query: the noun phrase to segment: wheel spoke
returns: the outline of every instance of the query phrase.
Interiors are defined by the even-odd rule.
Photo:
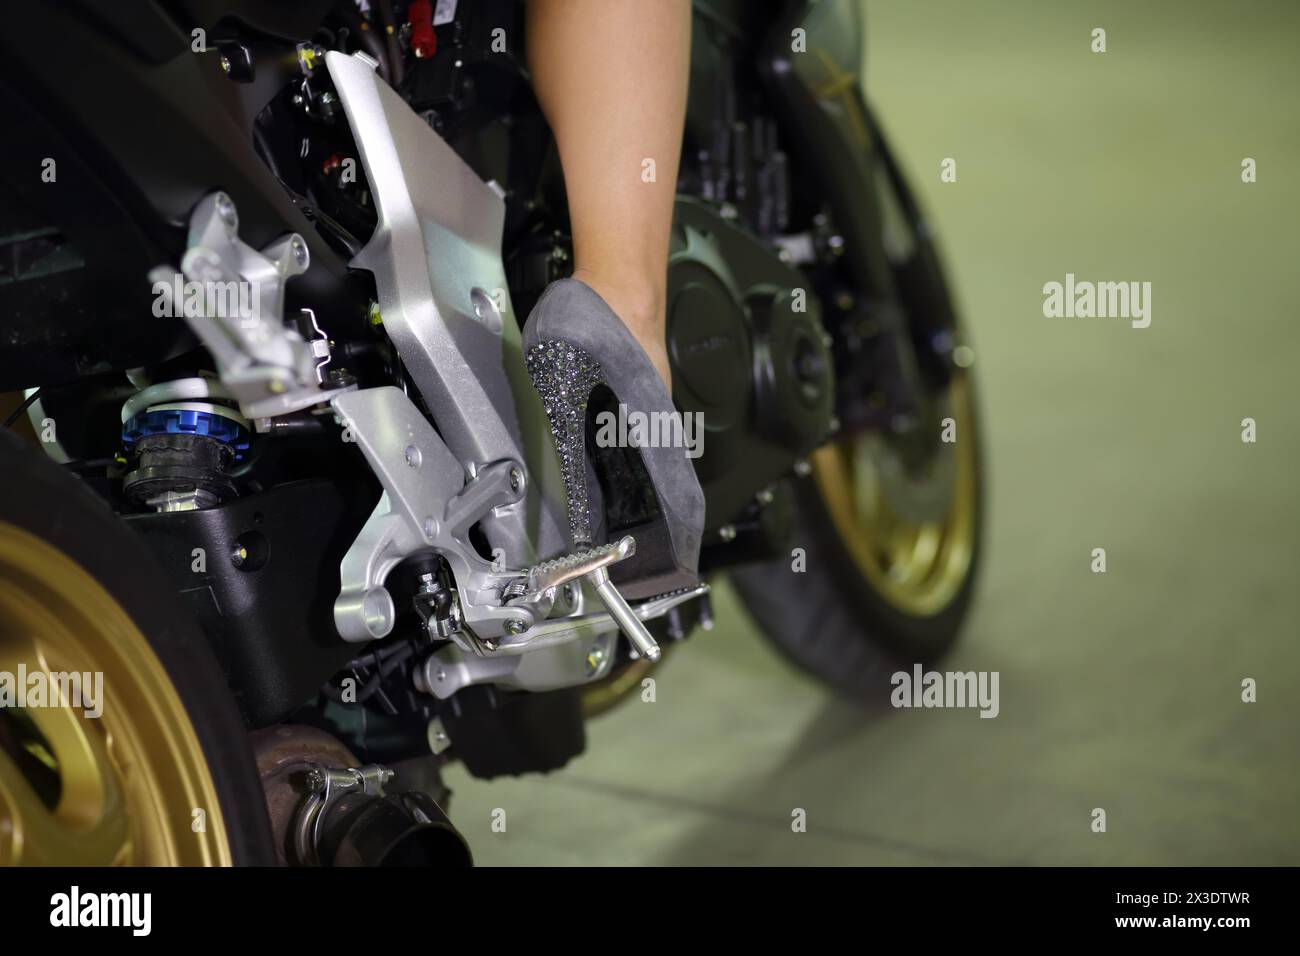
[[[834,445],[820,447],[811,457],[818,490],[843,543],[863,575],[880,595],[905,612],[921,616],[935,614],[948,605],[967,579],[972,557],[978,499],[974,426],[966,378],[955,378],[947,396],[964,439],[953,448],[955,474],[949,496],[935,512],[924,496],[931,489],[921,488],[920,510],[911,499],[894,498],[909,491],[910,481],[924,482],[935,476],[907,473],[883,437],[874,433],[846,436]],[[926,509],[924,517],[907,517]]]
[[[0,523],[0,668],[17,674],[20,668],[45,689],[45,700],[28,700],[17,720],[7,722],[20,733],[0,751],[0,864],[75,865],[229,863],[221,810],[200,748],[181,701],[144,635],[113,597],[66,555],[16,527]],[[206,830],[191,830],[193,809],[205,809]],[[53,687],[82,690],[80,695],[53,695]],[[90,685],[60,676],[89,674]]]
[[[50,810],[35,791],[21,769],[5,751],[0,750],[0,865],[108,865],[123,861],[130,833],[120,803],[88,827],[63,818],[58,809]]]

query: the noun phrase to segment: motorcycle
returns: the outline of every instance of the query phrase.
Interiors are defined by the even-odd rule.
[[[637,525],[609,501],[604,539],[576,551],[564,525],[565,488],[543,405],[526,374],[520,326],[546,286],[572,271],[563,176],[523,60],[523,6],[512,1],[188,0],[114,5],[71,1],[20,5],[0,41],[0,98],[12,138],[0,157],[0,388],[9,393],[0,490],[0,639],[6,670],[63,682],[63,692],[0,709],[0,863],[465,865],[471,852],[451,821],[439,768],[456,759],[478,778],[556,770],[584,749],[584,722],[636,691],[666,653],[712,622],[708,582],[728,576],[758,628],[793,664],[857,700],[885,699],[891,671],[934,660],[954,642],[970,602],[981,543],[982,475],[970,345],[945,283],[932,235],[861,89],[864,23],[855,0],[695,3],[688,106],[668,276],[668,339],[675,403],[684,421],[702,423],[690,450],[707,505],[699,584],[660,594],[635,572]],[[103,676],[102,715],[85,706],[91,673]]]

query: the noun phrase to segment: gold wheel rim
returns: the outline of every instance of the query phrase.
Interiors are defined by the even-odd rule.
[[[916,617],[936,616],[949,606],[959,593],[970,570],[976,531],[977,482],[973,404],[968,373],[957,373],[949,389],[951,415],[956,424],[952,494],[945,513],[935,521],[908,521],[890,506],[859,436],[817,449],[811,459],[817,488],[839,535],[857,567],[874,590],[897,610]]]
[[[25,671],[29,690],[59,673],[102,673],[101,717],[85,716],[92,701],[29,699],[21,710],[8,698],[0,712],[0,865],[230,865],[231,858],[215,787],[188,715],[163,666],[134,622],[103,587],[67,555],[24,530],[0,521],[0,675],[11,675],[9,687]]]
[[[633,660],[603,679],[584,687],[582,697],[584,717],[589,718],[604,714],[628,698],[640,685],[642,680],[652,672],[668,655],[670,644],[661,644],[661,656],[659,662],[652,662],[644,658]]]

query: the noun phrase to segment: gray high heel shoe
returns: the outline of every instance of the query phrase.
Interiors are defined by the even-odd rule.
[[[635,412],[643,413],[649,422],[668,422],[667,415],[677,419],[669,433],[680,437],[686,435],[670,395],[649,358],[622,321],[596,292],[577,279],[562,279],[551,284],[534,307],[522,334],[527,369],[543,401],[560,457],[572,537],[576,549],[602,543],[593,539],[602,533],[611,541],[628,534],[636,539],[635,555],[611,567],[611,577],[626,598],[648,597],[697,584],[700,542],[704,524],[704,496],[686,447],[609,445],[596,441],[594,421],[601,412],[610,412],[623,422]]]

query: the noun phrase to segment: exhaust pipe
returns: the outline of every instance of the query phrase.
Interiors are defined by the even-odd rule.
[[[340,867],[394,867],[425,866],[443,868],[472,867],[472,857],[467,842],[429,795],[416,791],[408,792],[382,797],[352,794],[342,797],[328,810],[323,820],[318,854],[322,865]]]
[[[393,770],[375,765],[364,767],[341,741],[320,729],[299,725],[279,725],[252,733],[252,742],[275,839],[278,862],[282,865],[471,867],[472,855],[465,840],[433,797],[419,789],[390,794],[384,788],[396,778]],[[419,784],[420,773],[412,771],[413,783]]]

